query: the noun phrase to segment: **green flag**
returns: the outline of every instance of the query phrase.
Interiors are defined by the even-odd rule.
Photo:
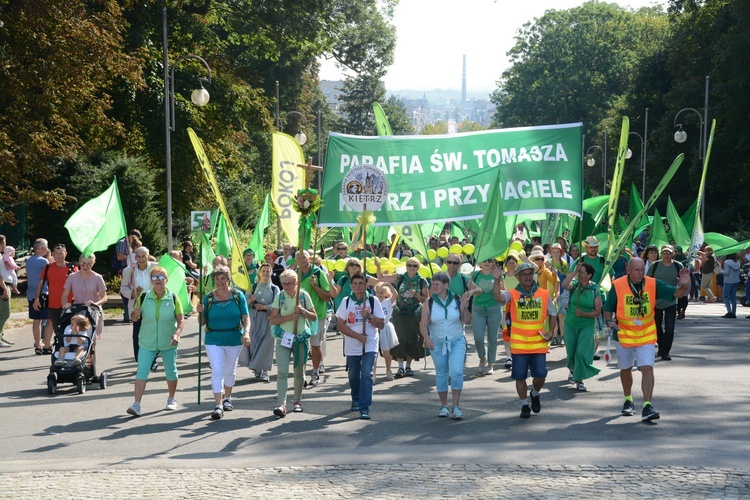
[[[502,254],[509,245],[509,239],[506,232],[505,219],[503,215],[502,194],[498,186],[500,181],[499,168],[498,174],[494,184],[491,189],[491,195],[483,216],[480,230],[475,243],[476,258],[477,262],[482,262],[488,259],[494,258]]]
[[[84,256],[88,257],[95,252],[105,250],[127,234],[127,230],[116,178],[114,178],[112,184],[100,195],[90,200],[81,206],[67,221],[64,226],[68,230],[71,240]]]
[[[686,247],[690,245],[691,239],[691,235],[684,225],[670,197],[668,197],[666,217],[669,224],[672,237],[676,245]]]
[[[202,252],[201,255],[201,266],[204,270],[204,274],[207,273],[211,273],[213,269],[212,264],[213,260],[216,256],[211,246],[211,235],[207,232],[202,232],[201,235],[202,242],[201,243]]]
[[[701,177],[696,204],[695,220],[691,240],[690,249],[688,253],[688,259],[692,260],[703,243],[703,222],[701,218],[703,199],[708,166],[713,143],[716,125],[716,121],[714,118],[708,140]]]
[[[168,280],[166,286],[168,290],[177,296],[182,304],[184,313],[188,313],[193,310],[187,290],[187,285],[185,280],[186,272],[186,266],[172,257],[168,254],[163,254],[159,261],[158,265],[166,269]]]
[[[719,248],[713,252],[714,254],[720,256],[734,254],[744,250],[750,247],[750,239],[735,244],[727,247]]]
[[[259,216],[250,242],[248,247],[255,253],[256,257],[262,260],[265,253],[263,245],[263,240],[265,231],[269,224],[269,213],[270,193],[266,195],[263,207],[260,216]]]
[[[373,108],[376,127],[377,135],[380,136],[392,136],[393,134],[387,118],[384,111],[378,102],[373,102]]]
[[[421,262],[427,259],[428,255],[426,244],[419,224],[411,224],[413,225],[398,226],[394,226],[394,230],[397,232],[410,248],[417,251],[422,258],[420,258],[415,255]]]
[[[628,149],[627,145],[629,134],[629,120],[627,116],[623,116],[620,141],[618,151],[609,200],[608,209],[608,227],[610,228],[608,232],[608,253],[612,250],[615,245],[615,237],[613,229],[615,227],[617,211],[626,155]]]
[[[687,230],[689,234],[693,234],[693,229],[695,222],[695,217],[697,205],[697,198],[686,212],[680,218],[684,226]]]
[[[662,218],[657,208],[654,215],[652,229],[649,241],[649,245],[655,245],[659,249],[664,245],[669,244],[669,238],[665,229]]]
[[[225,218],[222,213],[219,213],[216,229],[216,241],[215,246],[216,250],[216,254],[226,257],[230,257],[232,248],[231,240]]]
[[[629,205],[629,219],[631,223],[644,206],[638,191],[634,183],[631,183],[631,187]],[[637,231],[648,224],[642,217],[637,223],[636,227],[636,231]]]
[[[733,246],[738,243],[736,239],[718,233],[712,232],[706,232],[704,235],[704,239],[705,243],[713,248],[725,248]]]

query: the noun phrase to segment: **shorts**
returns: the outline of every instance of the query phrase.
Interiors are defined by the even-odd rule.
[[[512,360],[513,362],[511,376],[512,380],[527,380],[529,369],[533,378],[545,378],[548,373],[546,366],[546,354],[512,354]]]
[[[28,315],[29,319],[38,320],[44,320],[48,319],[48,310],[46,309],[40,310],[38,311],[33,308],[34,300],[29,300],[28,303],[29,304]]]
[[[62,308],[48,308],[48,319],[52,326],[52,331],[57,332],[59,326],[61,313],[62,313]]]
[[[320,347],[324,341],[326,332],[328,325],[328,316],[318,320],[318,329],[316,334],[311,336],[309,340],[311,346],[316,347]]]
[[[618,342],[616,342],[618,361],[618,369],[623,370],[632,369],[635,360],[639,369],[643,366],[649,366],[653,367],[655,350],[654,344],[648,344],[637,347],[624,347]]]

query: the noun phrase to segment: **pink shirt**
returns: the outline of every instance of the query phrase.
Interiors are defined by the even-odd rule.
[[[106,292],[106,285],[101,275],[92,271],[90,276],[84,280],[81,272],[71,273],[68,277],[65,283],[64,289],[72,292],[75,299],[75,304],[85,304],[89,301],[99,301],[99,292]]]

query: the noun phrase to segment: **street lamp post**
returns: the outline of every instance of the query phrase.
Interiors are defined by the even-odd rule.
[[[642,173],[642,191],[641,193],[642,201],[645,205],[646,197],[646,180],[647,158],[648,119],[648,107],[645,111],[644,130],[644,135],[642,136],[636,132],[630,132],[629,135],[633,135],[639,138],[641,147],[640,149],[639,162]],[[628,147],[626,154],[626,159],[630,159],[632,156],[632,150]]]
[[[709,97],[709,76],[705,76],[705,83],[704,106],[704,112],[702,116],[695,108],[684,108],[677,112],[674,118],[673,127],[679,129],[674,132],[674,140],[681,144],[687,140],[687,134],[683,129],[682,123],[676,123],[680,114],[685,111],[692,111],[699,117],[701,124],[699,131],[699,159],[703,160],[707,151],[708,133],[707,127],[708,123]],[[704,220],[705,216],[705,203],[701,203],[701,219]],[[702,201],[705,194],[705,186],[704,191],[701,195]]]
[[[591,153],[591,150],[598,149],[602,157],[602,166],[603,188],[602,194],[606,194],[607,164],[607,143],[608,139],[607,135],[607,131],[605,129],[604,136],[604,146],[603,150],[599,145],[593,145],[587,149],[585,156],[587,157],[586,163],[589,167],[593,167],[596,163],[596,162]]]
[[[204,59],[196,55],[186,55],[178,58],[170,69],[168,50],[167,23],[167,11],[166,6],[163,10],[163,48],[165,119],[166,141],[166,172],[167,194],[167,231],[168,249],[172,251],[172,231],[173,227],[172,214],[172,187],[171,164],[171,132],[175,130],[175,117],[174,78],[175,68],[181,61],[190,59],[200,61],[206,69],[208,74],[207,78],[198,78],[200,88],[193,90],[191,100],[195,105],[200,107],[204,106],[209,102],[210,96],[207,90],[202,87],[204,82],[211,83],[211,69]]]

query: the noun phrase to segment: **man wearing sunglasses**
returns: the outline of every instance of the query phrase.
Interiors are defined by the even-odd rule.
[[[446,258],[445,263],[447,267],[447,273],[450,278],[449,287],[450,292],[457,296],[462,297],[468,289],[468,285],[470,281],[470,277],[461,273],[460,269],[462,262],[462,255],[454,253],[450,253]]]

